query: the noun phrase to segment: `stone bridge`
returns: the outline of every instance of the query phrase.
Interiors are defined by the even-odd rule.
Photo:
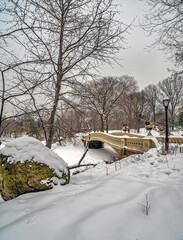
[[[152,139],[145,139],[147,138],[132,136],[128,136],[125,134],[126,136],[115,136],[117,135],[108,134],[100,132],[95,132],[97,133],[91,133],[90,136],[90,140],[89,147],[92,148],[98,148],[103,147],[103,143],[105,143],[111,147],[115,152],[119,154],[123,153],[125,155],[130,151],[134,153],[141,153],[155,147],[157,147]],[[84,145],[86,145],[88,143],[89,139],[89,135],[84,135],[83,138]]]
[[[109,134],[108,134],[101,132],[90,133],[90,141],[89,139],[89,135],[84,135],[82,140],[85,146],[89,140],[89,148],[102,148],[104,144],[105,143],[111,147],[118,154],[122,154],[126,155],[134,153],[143,153],[143,152],[156,147],[156,143],[157,141],[162,142],[164,142],[165,137],[158,137],[153,139],[153,137],[147,137],[143,135],[135,134],[120,132],[116,132]],[[181,137],[170,137],[169,139],[169,143],[175,143],[182,144],[183,142],[183,138]]]

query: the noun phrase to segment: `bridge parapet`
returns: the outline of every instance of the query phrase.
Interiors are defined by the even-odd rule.
[[[146,136],[144,135],[131,133],[119,132],[113,132],[111,133],[110,134],[110,135],[119,136],[125,136],[132,137],[143,138]]]
[[[111,135],[118,136],[125,136],[132,137],[143,138],[146,136],[144,135],[136,134],[132,133],[118,132],[115,132],[111,133]],[[172,143],[183,144],[183,137],[180,136],[180,137],[169,136],[169,143]],[[159,141],[157,142],[161,142],[164,143],[165,141],[165,136],[160,136],[155,138]]]
[[[91,133],[90,137],[90,141],[101,141],[99,142],[105,143],[114,149],[118,154],[125,153],[128,151],[133,151],[134,153],[138,151],[140,152],[147,151],[152,148],[155,148],[156,146],[155,142],[150,138],[146,138],[145,136],[134,134],[125,133],[119,132],[111,134],[107,134],[100,132],[96,132],[98,133]],[[183,138],[181,137],[169,137],[169,143],[172,143],[183,144]],[[165,141],[165,137],[160,136],[162,137],[156,137],[157,141],[162,143]],[[84,145],[86,145],[88,141],[88,135],[84,135],[83,138]]]
[[[179,144],[183,144],[183,137],[169,137],[169,143],[174,143],[177,144],[175,143]],[[161,137],[163,136],[159,137],[156,137],[156,139],[160,142],[164,143],[165,141],[165,137]]]
[[[153,140],[151,139],[142,138],[132,137],[119,136],[102,133],[91,133],[90,137],[90,141],[100,141],[107,144],[111,147],[118,153],[126,147],[131,149],[143,151],[147,151],[151,148],[157,147],[156,146]],[[87,144],[88,140],[88,135],[84,135],[86,136],[83,136],[83,141],[85,145]]]

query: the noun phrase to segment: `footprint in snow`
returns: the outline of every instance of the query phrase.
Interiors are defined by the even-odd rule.
[[[170,171],[165,171],[165,174],[169,176],[171,176],[169,175],[173,173]]]
[[[176,168],[172,168],[172,170],[179,172],[180,172],[180,169]]]
[[[26,224],[29,224],[35,221],[35,216],[33,215],[31,216],[29,216],[26,220]]]
[[[59,200],[57,201],[56,201],[52,204],[57,205],[61,202],[63,201]]]
[[[21,210],[18,212],[18,215],[24,215],[29,214],[32,210],[29,208]]]

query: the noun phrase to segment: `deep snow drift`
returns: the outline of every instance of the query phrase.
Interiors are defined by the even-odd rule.
[[[71,176],[71,184],[64,186],[56,186],[51,190],[43,192],[25,194],[13,200],[0,203],[0,239],[3,240],[75,240],[147,240],[183,240],[183,153],[179,153],[179,149],[173,149],[170,155],[161,155],[155,148],[142,155],[135,155],[127,158],[115,164],[105,164],[104,160],[110,160],[114,154],[108,147],[103,149],[89,150],[85,160],[87,162],[101,162],[97,166],[79,174]],[[83,149],[70,146],[58,147],[55,145],[54,151],[61,155],[66,162],[70,165],[77,162],[82,155]],[[146,195],[150,204],[148,216],[145,214]]]

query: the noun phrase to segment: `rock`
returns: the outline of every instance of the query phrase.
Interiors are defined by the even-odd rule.
[[[69,173],[67,174],[63,173],[62,177],[57,176],[53,169],[51,169],[48,165],[41,163],[30,161],[23,162],[25,163],[17,162],[12,163],[8,162],[8,157],[1,155],[0,158],[0,190],[2,198],[6,201],[14,198],[24,193],[41,191],[44,190],[51,189],[55,183],[55,178],[57,178],[59,183],[63,185],[69,183]],[[54,180],[53,182],[52,177]]]
[[[63,185],[69,183],[70,175],[67,163],[55,153],[46,147],[38,140],[34,138],[30,137],[23,137],[7,143],[5,147],[0,150],[0,193],[2,197],[5,201],[12,199],[24,193],[40,191],[50,189],[56,184],[60,184]]]

